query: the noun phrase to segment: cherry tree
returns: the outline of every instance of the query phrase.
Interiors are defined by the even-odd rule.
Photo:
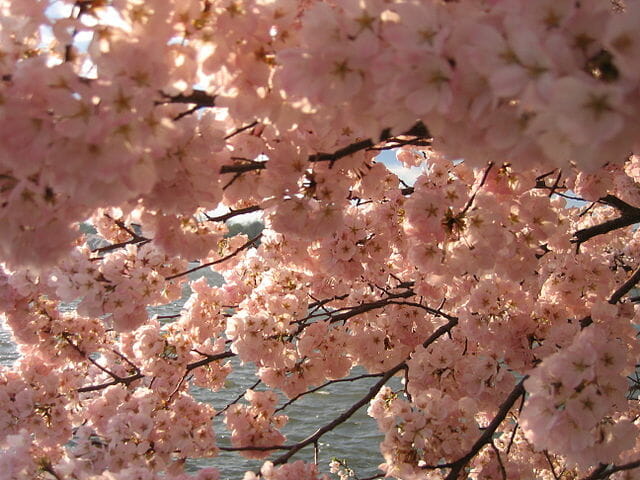
[[[214,457],[222,450],[263,461],[262,467],[244,474],[244,480],[305,480],[363,478],[342,461],[303,461],[300,456],[360,409],[368,409],[382,435],[378,479],[640,479],[639,349],[633,292],[640,275],[640,157],[633,155],[640,147],[640,6],[636,0],[334,0],[0,0],[0,309],[21,355],[13,366],[0,369],[0,469],[3,478],[51,480],[213,480],[227,477],[214,466],[187,473],[185,460]],[[321,387],[373,377],[357,401],[297,443],[283,435],[289,406]],[[218,392],[233,369],[232,358],[253,369],[255,383],[228,405],[209,405],[192,397],[194,386]],[[260,212],[266,228],[257,236],[228,235],[227,221]],[[377,156],[393,151],[403,168],[419,167],[416,182],[405,183]],[[178,300],[188,284],[191,294],[179,313],[163,318],[148,309]],[[225,277],[222,286],[191,280],[190,273],[213,268]],[[219,440],[220,427],[229,431],[229,444]]]

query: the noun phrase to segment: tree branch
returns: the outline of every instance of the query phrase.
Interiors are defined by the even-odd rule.
[[[599,480],[607,478],[614,473],[621,471],[631,470],[633,469],[640,468],[640,459],[635,461],[620,465],[606,465],[602,464],[597,468],[588,476],[583,478],[582,480]]]
[[[577,244],[577,249],[583,243],[599,235],[602,235],[618,229],[626,227],[640,222],[640,208],[632,206],[612,195],[608,195],[600,200],[601,202],[614,207],[621,212],[620,216],[597,225],[582,229],[574,233],[574,238],[572,242]]]
[[[635,287],[640,281],[640,265],[627,280],[617,289],[612,294],[607,303],[614,305],[620,301],[624,295],[625,295]],[[580,320],[580,324],[581,328],[585,328],[593,323],[593,320],[590,315],[588,315]]]
[[[241,449],[244,450],[287,450],[287,452],[274,460],[272,464],[277,465],[285,463],[300,450],[310,444],[314,444],[326,433],[332,430],[350,418],[354,413],[371,400],[375,396],[391,377],[407,367],[406,361],[403,361],[382,374],[382,378],[370,388],[368,393],[355,403],[348,409],[329,423],[320,428],[314,433],[298,443],[291,445],[272,446],[262,447],[220,447],[221,450],[225,450],[232,451]],[[432,343],[445,333],[450,331],[458,322],[456,317],[436,330],[428,339],[423,342],[423,346],[426,347]]]
[[[374,146],[373,142],[370,138],[362,141],[356,142],[351,144],[332,153],[320,153],[314,154],[308,157],[308,161],[312,163],[324,161],[328,161],[331,162],[331,167],[337,160]]]
[[[261,379],[258,379],[253,385],[249,387],[242,393],[238,395],[235,399],[230,402],[223,408],[215,413],[216,417],[220,415],[230,408],[230,407],[236,403],[246,394],[247,390],[251,389],[252,390],[258,386],[261,382]]]
[[[256,162],[258,161],[245,161],[244,163],[229,165],[223,165],[220,170],[220,174],[230,173],[234,173],[239,174],[251,171],[265,169],[267,164],[267,161]]]
[[[206,355],[204,359],[191,363],[186,366],[186,372],[189,372],[195,369],[208,364],[215,361],[236,356],[236,354],[230,351],[228,351],[218,354],[210,355]]]
[[[101,390],[110,386],[120,383],[127,385],[136,380],[144,378],[146,376],[141,373],[137,373],[127,377],[122,377],[114,378],[114,380],[100,384],[83,387],[77,389],[77,393],[84,393]],[[235,353],[229,351],[214,355],[206,355],[206,358],[186,365],[186,371],[187,373],[194,369],[208,364],[215,361],[231,357],[236,355]]]
[[[231,211],[225,214],[214,217],[205,214],[207,220],[217,222],[224,222],[236,216],[254,212],[262,210],[261,206],[255,205],[246,207],[235,210],[232,209]]]
[[[608,301],[611,304],[615,304],[619,302],[625,294],[626,294],[630,291],[637,285],[640,280],[640,266],[636,268],[636,269],[626,282],[622,285],[613,293]]]
[[[387,298],[372,302],[363,304],[353,307],[348,311],[344,313],[336,315],[331,315],[330,323],[334,323],[346,320],[354,316],[376,309],[386,306],[395,298],[408,298],[415,295],[415,293],[409,290],[398,294],[391,295]]]
[[[202,90],[195,89],[189,94],[168,95],[163,92],[160,93],[166,101],[155,102],[158,104],[179,103],[177,104],[196,104],[199,108],[210,107],[215,107],[215,100],[218,96],[209,94]]]
[[[281,406],[277,408],[274,412],[275,413],[282,411],[292,404],[300,398],[308,394],[315,392],[324,388],[330,385],[343,382],[350,382],[355,381],[366,378],[372,378],[379,377],[384,375],[382,372],[377,374],[365,374],[354,377],[350,377],[346,378],[331,380],[324,383],[323,384],[308,390],[297,395],[289,400]]]
[[[242,132],[258,125],[258,121],[255,121],[245,126],[239,128],[235,130],[229,134],[224,137],[225,140],[227,140],[238,134]]]
[[[486,445],[492,442],[493,435],[515,403],[520,396],[525,395],[524,382],[528,377],[524,376],[500,406],[496,415],[490,423],[484,430],[482,434],[474,444],[466,455],[453,462],[434,466],[430,465],[421,467],[425,469],[435,469],[450,468],[451,470],[444,480],[457,480],[459,475],[473,457]]]
[[[143,244],[147,243],[152,240],[140,235],[139,235],[132,229],[126,226],[126,225],[123,221],[114,219],[110,215],[105,214],[106,217],[114,222],[118,227],[130,235],[131,239],[126,241],[102,247],[95,249],[90,252],[95,253],[101,254],[120,248],[124,247],[130,244]]]
[[[273,461],[273,465],[279,465],[287,462],[293,455],[306,446],[315,442],[326,433],[332,430],[347,420],[357,411],[371,400],[387,382],[391,377],[404,368],[405,363],[404,361],[387,371],[380,380],[369,389],[368,393],[355,403],[348,409],[329,423],[320,428],[314,433],[303,440],[294,445],[289,446],[288,452],[280,456]]]
[[[487,167],[484,172],[480,182],[478,186],[467,202],[465,206],[462,211],[456,216],[460,218],[465,215],[467,211],[471,208],[476,197],[480,190],[485,184],[489,174],[494,165],[493,162],[489,162]]]
[[[330,161],[330,169],[336,161],[340,159],[354,154],[360,151],[374,149],[376,143],[371,139],[365,139],[348,145],[331,153],[325,153],[321,152],[311,155],[306,159],[311,163],[315,163],[325,161]],[[381,134],[380,139],[380,143],[387,142],[397,142],[402,143],[406,141],[400,137],[409,136],[426,139],[422,146],[430,145],[430,135],[425,125],[421,122],[417,122],[413,127],[397,137],[389,137],[390,131],[386,128]],[[225,165],[221,167],[220,173],[242,173],[250,171],[264,169],[268,162],[260,162],[250,161],[246,163],[235,165]]]
[[[188,270],[165,278],[165,280],[172,280],[189,274],[202,269],[218,264],[222,263],[237,255],[244,250],[249,248],[257,241],[261,238],[262,234],[260,233],[253,238],[248,241],[244,244],[228,255],[224,257],[214,261],[203,264]]]

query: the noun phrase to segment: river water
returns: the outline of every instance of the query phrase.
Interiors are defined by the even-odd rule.
[[[347,421],[320,439],[318,461],[321,471],[328,472],[330,460],[334,457],[345,459],[359,477],[368,477],[381,472],[376,467],[382,460],[379,454],[378,445],[382,439],[374,420],[367,416],[364,406]],[[288,444],[301,440],[332,420],[361,398],[379,378],[369,378],[361,380],[336,384],[301,398],[283,412],[289,416],[289,422],[283,430]],[[257,380],[254,370],[235,361],[233,373],[228,377],[226,388],[218,392],[193,387],[191,394],[199,400],[211,404],[217,411],[223,408]],[[204,466],[215,466],[221,471],[221,480],[241,480],[246,469],[258,470],[263,461],[248,460],[235,453],[221,451],[219,456],[211,459],[188,460],[186,469],[192,472]],[[11,335],[4,324],[0,322],[0,365],[11,366],[18,357]],[[188,290],[183,298],[171,304],[150,309],[152,314],[169,315],[178,313],[188,297]],[[223,424],[221,415],[215,419],[214,428],[218,435],[217,445],[231,447],[228,433]],[[314,461],[314,450],[310,445],[293,457],[292,461],[299,459]],[[214,272],[208,272],[206,276],[211,284],[220,284],[222,277]],[[353,377],[366,372],[357,369],[352,372]],[[394,379],[392,387],[397,388],[400,382]],[[287,399],[282,395],[282,404]]]

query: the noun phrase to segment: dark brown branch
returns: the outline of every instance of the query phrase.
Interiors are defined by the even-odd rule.
[[[330,323],[333,323],[346,320],[354,316],[389,305],[389,302],[396,298],[408,298],[415,295],[415,293],[409,290],[401,293],[392,295],[387,298],[372,302],[363,304],[352,308],[347,312],[337,315],[331,315]]]
[[[620,465],[615,465],[608,469],[607,475],[620,471],[632,470],[633,469],[640,468],[640,460],[635,460],[637,461],[630,462],[626,464]]]
[[[126,226],[126,225],[123,221],[114,219],[108,215],[104,215],[109,219],[114,221],[117,226],[131,236],[131,239],[121,242],[115,244],[109,245],[92,250],[92,253],[96,253],[100,254],[124,247],[131,244],[143,244],[147,243],[151,240],[143,236],[139,235],[132,229]]]
[[[603,472],[604,473],[608,466],[609,465],[605,464],[600,463],[589,476],[584,478],[583,480],[594,480],[602,478],[607,478],[602,476]]]
[[[554,467],[552,459],[551,459],[547,450],[544,450],[543,452],[550,467],[551,472],[555,480],[560,480],[560,478],[555,471],[555,467]]]
[[[392,294],[385,292],[390,297],[379,300],[354,306],[349,306],[341,307],[330,310],[324,308],[322,303],[319,304],[306,316],[293,322],[302,325],[307,321],[319,317],[324,317],[332,323],[339,321],[343,321],[356,315],[392,304],[405,304],[392,301],[392,299],[399,298],[406,298],[415,294],[410,291],[399,294]],[[327,303],[334,300],[335,299],[327,299],[322,302]],[[317,311],[322,307],[322,312]],[[300,328],[296,333],[300,333]]]
[[[465,456],[456,462],[447,476],[445,480],[456,480],[459,474],[467,464],[484,446],[492,441],[493,435],[508,413],[517,399],[525,394],[524,383],[527,377],[524,377],[516,386],[512,391],[507,398],[501,405],[496,415],[480,437]]]
[[[244,450],[257,450],[261,451],[274,450],[287,450],[287,452],[274,460],[272,464],[277,465],[285,463],[301,449],[311,444],[315,444],[324,434],[334,429],[347,420],[357,411],[372,400],[389,379],[402,370],[406,368],[406,361],[403,361],[382,374],[382,378],[369,389],[368,393],[355,403],[347,410],[337,417],[332,421],[320,428],[314,433],[298,443],[291,445],[270,446],[264,447],[220,447],[221,450],[231,451]],[[437,329],[422,345],[426,347],[442,335],[450,331],[457,323],[457,319],[452,319],[446,324]]]
[[[495,432],[509,412],[518,398],[525,394],[524,381],[529,377],[524,376],[518,383],[502,404],[501,404],[497,413],[490,423],[484,430],[482,434],[474,444],[466,455],[453,462],[433,466],[429,465],[421,467],[425,469],[435,469],[450,468],[451,470],[444,480],[457,480],[459,475],[473,457],[486,445],[491,443]]]
[[[452,328],[458,324],[458,317],[451,317],[448,322],[437,329],[423,342],[422,346],[425,348],[433,343],[440,337],[446,333],[450,332]]]
[[[599,480],[607,478],[614,473],[621,471],[631,470],[633,469],[640,468],[640,459],[635,461],[620,465],[610,465],[602,464],[597,468],[588,476],[583,478],[582,480]]]
[[[186,372],[190,372],[190,371],[215,361],[235,356],[236,354],[230,351],[228,351],[218,354],[210,355],[206,355],[204,359],[191,363],[186,366]]]
[[[626,227],[640,222],[640,208],[635,207],[630,205],[616,197],[611,195],[608,195],[599,200],[600,202],[612,206],[622,213],[620,216],[597,225],[582,229],[574,233],[573,243],[576,243],[578,247],[583,243],[599,235],[602,235],[618,229]]]
[[[201,108],[208,107],[214,107],[215,103],[216,95],[212,95],[202,90],[195,89],[189,94],[168,95],[161,92],[161,95],[166,99],[155,103],[160,104],[177,103],[184,104],[194,104]]]
[[[420,142],[420,146],[426,146],[430,145],[430,135],[423,122],[418,122],[407,131],[396,137],[389,137],[390,129],[385,129],[380,136],[380,142],[391,143],[395,144],[390,148],[395,148],[412,143],[419,139],[425,139]],[[332,153],[319,153],[309,156],[308,161],[313,163],[323,161],[329,161],[331,166],[338,160],[363,150],[380,150],[380,148],[376,148],[374,141],[370,139],[366,139],[358,142],[353,143]],[[408,140],[401,137],[414,137],[416,139]]]
[[[626,294],[630,291],[637,285],[640,280],[640,267],[638,267],[626,282],[622,285],[613,293],[608,301],[611,304],[615,304],[619,302],[625,294]]]
[[[155,102],[156,105],[175,104],[188,104],[193,106],[186,110],[176,115],[172,120],[177,121],[184,117],[193,113],[203,108],[209,108],[215,106],[216,95],[211,95],[202,90],[194,90],[189,94],[185,94],[169,95],[163,92],[160,92],[165,100]]]
[[[173,116],[173,121],[177,121],[185,117],[194,113],[204,107],[197,105],[194,106],[178,114],[174,117]]]
[[[116,385],[120,383],[127,385],[134,381],[145,377],[141,374],[136,374],[126,377],[124,377],[119,380],[114,380],[100,384],[83,387],[78,388],[76,391],[79,393],[84,393],[101,390],[113,385]]]
[[[355,381],[366,378],[373,378],[383,376],[383,372],[378,374],[365,374],[354,377],[350,377],[341,379],[331,380],[324,383],[323,384],[308,390],[297,395],[289,400],[281,406],[277,408],[274,412],[275,413],[282,411],[292,404],[300,398],[304,396],[315,392],[333,384],[344,382],[350,382]]]
[[[500,451],[492,440],[490,443],[490,445],[494,451],[496,455],[499,465],[502,477],[502,480],[507,480],[507,474],[505,466],[502,460],[501,453]]]
[[[423,138],[432,138],[426,126],[422,121],[418,121],[408,130],[400,135],[407,136],[411,136]]]
[[[244,163],[229,165],[223,165],[220,170],[221,174],[229,173],[233,173],[240,174],[246,172],[257,170],[265,169],[267,162],[265,161],[260,162],[254,161],[245,161]]]
[[[202,269],[218,264],[222,263],[237,255],[244,250],[250,247],[261,238],[262,234],[260,233],[253,238],[249,240],[244,244],[228,255],[224,257],[217,260],[200,265],[184,272],[179,273],[165,278],[167,280],[172,280],[189,274]]]
[[[514,443],[515,437],[517,430],[519,427],[519,422],[516,420],[514,427],[511,434],[509,442],[507,446],[506,451],[507,456],[508,456],[512,447]],[[523,395],[520,405],[518,409],[518,414],[520,414],[521,413],[524,406],[525,400],[525,396]]]
[[[608,301],[608,303],[614,305],[617,303],[630,291],[640,282],[640,265],[627,280],[614,292],[613,292]],[[586,316],[580,320],[580,324],[581,328],[585,328],[593,323],[591,316]]]
[[[618,229],[627,227],[636,223],[640,222],[640,208],[634,214],[624,214],[621,216],[616,218],[594,226],[579,230],[575,232],[573,242],[579,245],[597,236],[605,234]]]
[[[365,139],[348,145],[331,153],[324,153],[322,152],[310,155],[307,160],[311,163],[314,163],[326,161],[330,162],[330,167],[339,159],[349,156],[361,151],[374,149],[376,143],[371,139]],[[406,141],[402,137],[408,136],[426,140],[421,142],[421,146],[426,146],[430,143],[429,139],[430,135],[425,125],[421,122],[417,122],[413,127],[397,137],[389,137],[389,129],[384,130],[381,135],[380,142],[395,142],[399,144]],[[246,163],[235,165],[225,165],[221,167],[220,173],[242,173],[266,168],[267,161],[263,162],[250,161]]]
[[[372,139],[368,139],[353,143],[332,153],[319,153],[309,156],[308,161],[314,163],[314,162],[329,161],[332,165],[337,160],[374,146]]]
[[[484,185],[493,166],[493,162],[489,162],[487,167],[484,172],[481,180],[478,186],[467,202],[465,206],[462,210],[458,215],[458,219],[465,215],[467,211],[471,208],[476,197],[480,190]]]
[[[457,318],[443,312],[439,309],[435,309],[425,305],[416,302],[404,301],[389,301],[388,304],[397,305],[411,306],[425,310],[428,313],[436,317],[442,317],[448,319],[446,320],[451,320]]]
[[[562,176],[562,172],[560,169],[556,178],[552,186],[550,187],[548,196],[551,197],[555,194],[558,188],[563,188],[561,187],[560,186],[560,180]]]
[[[188,364],[186,369],[180,380],[174,389],[171,393],[166,401],[167,404],[171,403],[174,397],[178,392],[184,383],[188,376],[190,371],[194,369],[208,364],[214,361],[235,356],[235,354],[229,351],[219,354],[211,355],[198,352],[200,355],[204,355],[206,358],[202,360]]]
[[[269,446],[246,446],[234,447],[218,446],[218,449],[222,451],[227,451],[231,452],[240,451],[262,451],[285,450],[289,450],[295,447],[291,445],[271,445]]]
[[[188,371],[185,371],[185,372],[181,377],[175,388],[173,390],[168,397],[165,403],[165,405],[167,405],[171,403],[174,397],[178,392],[184,383],[188,375]]]
[[[243,127],[240,127],[224,137],[225,140],[227,140],[238,134],[242,132],[258,125],[258,121],[255,121]]]
[[[286,463],[293,455],[306,446],[316,442],[326,433],[332,430],[350,418],[358,410],[372,400],[375,396],[391,377],[404,368],[406,362],[404,361],[387,371],[380,380],[369,389],[368,393],[355,403],[348,409],[329,423],[320,428],[314,433],[296,444],[289,447],[288,452],[273,460],[273,464],[278,465]]]
[[[612,195],[608,195],[601,198],[599,202],[612,206],[618,210],[622,213],[632,213],[638,211],[639,209],[635,207]]]
[[[217,222],[224,222],[236,216],[254,212],[261,210],[261,207],[257,205],[246,207],[235,210],[231,210],[231,211],[225,214],[214,217],[205,214],[207,219],[207,220]]]
[[[138,378],[142,378],[139,368],[121,354],[118,352],[114,351],[118,356],[126,360],[127,363],[133,368],[136,373],[134,375],[126,377],[121,377],[100,364],[71,340],[70,336],[72,336],[66,332],[62,332],[62,336],[72,348],[88,361],[104,373],[111,377],[113,380],[109,382],[107,386],[113,385],[121,383],[127,385]],[[81,389],[77,390],[81,392]]]
[[[426,147],[431,145],[431,140],[427,139],[415,138],[417,139],[397,140],[393,141],[393,143],[388,143],[384,145],[379,147],[375,146],[368,149],[370,151],[383,151],[390,150],[406,146]]]
[[[247,390],[256,388],[261,382],[261,379],[258,379],[253,385],[249,387],[242,393],[238,395],[235,399],[230,402],[223,408],[215,413],[216,417],[220,415],[230,408],[231,406],[235,404],[246,394]]]
[[[316,300],[315,298],[311,297],[311,298],[315,300],[313,303],[309,304],[307,308],[311,310],[316,309],[322,307],[328,303],[339,300],[343,300],[348,297],[348,294],[343,294],[345,295],[336,296],[329,298],[328,298],[321,300]]]
[[[41,460],[40,465],[41,470],[44,472],[48,473],[56,480],[63,480],[61,476],[54,470],[52,465],[50,461],[49,460],[45,458],[45,459]]]
[[[135,374],[127,377],[119,377],[111,381],[100,384],[83,387],[77,389],[77,392],[83,393],[101,390],[110,386],[120,383],[127,385],[134,381],[145,377],[146,376],[140,373]],[[229,351],[214,355],[207,355],[204,359],[191,363],[186,366],[186,372],[189,372],[194,369],[208,364],[214,361],[234,356],[236,355]]]
[[[116,350],[115,349],[111,349],[112,352],[128,364],[133,369],[135,373],[140,373],[140,368],[136,365],[124,355]]]
[[[133,238],[127,241],[121,242],[115,244],[109,245],[92,250],[91,253],[101,254],[124,247],[128,245],[137,245],[141,246],[149,242],[151,240],[143,237],[139,237],[137,238]]]

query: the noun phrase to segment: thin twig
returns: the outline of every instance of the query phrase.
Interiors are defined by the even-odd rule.
[[[622,285],[613,293],[607,303],[614,304],[619,302],[622,298],[626,294],[633,289],[640,280],[640,265],[623,285]]]
[[[584,478],[582,479],[585,480],[592,480],[603,479],[609,476],[611,474],[609,473],[605,473],[608,467],[607,463],[606,465],[601,463],[594,470],[591,474]]]
[[[101,390],[110,386],[120,383],[127,385],[136,380],[145,378],[145,375],[141,373],[137,373],[126,377],[122,377],[114,378],[114,380],[100,384],[83,387],[78,388],[76,391],[80,393],[84,393]],[[213,355],[208,355],[203,359],[186,365],[186,371],[189,372],[194,369],[208,364],[214,361],[235,356],[233,352],[229,351]]]
[[[354,154],[361,151],[372,150],[377,144],[371,139],[365,139],[348,145],[331,153],[327,153],[321,152],[309,155],[306,161],[313,163],[328,161],[331,169],[337,160]],[[426,139],[422,146],[430,145],[430,135],[425,125],[421,122],[417,122],[414,126],[397,137],[389,137],[389,129],[385,129],[380,137],[380,142],[405,142],[400,137],[407,136]],[[242,164],[226,165],[221,167],[220,174],[231,173],[239,174],[250,171],[264,169],[267,165],[267,161],[262,162],[250,161]],[[234,181],[234,177],[230,183]]]
[[[436,465],[428,465],[421,467],[424,469],[436,469],[449,468],[451,469],[445,480],[457,480],[458,476],[468,463],[483,447],[491,442],[495,432],[500,425],[519,397],[525,394],[524,386],[524,382],[528,377],[524,376],[516,385],[512,391],[500,406],[497,413],[488,426],[484,429],[482,434],[470,449],[466,455],[453,462]]]
[[[165,278],[167,280],[172,280],[189,274],[202,269],[218,264],[222,263],[234,257],[244,250],[248,249],[250,247],[262,237],[262,232],[257,235],[249,240],[244,244],[228,255],[224,257],[214,261],[203,264],[188,270]]]
[[[602,235],[618,229],[626,227],[640,222],[640,208],[635,207],[612,195],[607,195],[599,200],[599,203],[603,203],[611,206],[617,209],[621,214],[620,216],[602,223],[576,231],[572,240],[573,243],[576,243],[577,249],[583,243],[599,235]]]
[[[214,217],[208,216],[210,215],[205,214],[207,220],[217,222],[224,222],[236,216],[254,212],[261,210],[261,207],[257,205],[246,207],[235,210],[231,209],[228,213]]]
[[[635,469],[640,467],[640,459],[635,461],[620,465],[602,465],[597,469],[589,476],[584,478],[583,480],[597,480],[604,479],[610,476],[610,475],[619,471],[623,471]]]
[[[505,466],[502,460],[500,451],[492,440],[490,443],[490,445],[496,454],[500,469],[502,477],[502,480],[507,480],[507,474]]]
[[[247,391],[248,390],[252,390],[258,386],[261,382],[261,379],[258,379],[253,385],[249,387],[242,393],[237,396],[234,400],[230,402],[222,409],[216,412],[215,416],[219,416],[220,415],[227,410],[233,405],[237,403],[239,400],[243,398]]]
[[[633,273],[611,296],[607,302],[613,305],[617,303],[630,291],[640,282],[640,265]],[[593,323],[593,318],[589,315],[580,320],[580,324],[581,328],[585,328]]]
[[[179,381],[174,389],[170,394],[166,401],[167,405],[171,403],[174,397],[180,389],[182,386],[189,372],[185,370],[185,372],[181,377],[180,381]]]
[[[224,139],[227,140],[240,133],[257,125],[258,125],[258,121],[255,121],[243,127],[241,127],[235,130],[231,133],[225,136]]]
[[[185,94],[169,95],[161,92],[161,94],[165,100],[156,102],[156,104],[180,103],[191,104],[195,104],[201,107],[214,107],[215,105],[216,95],[212,95],[202,90],[195,89],[189,94]]]
[[[551,472],[555,480],[560,480],[560,478],[557,474],[555,470],[555,468],[547,450],[544,450],[543,452],[545,456],[550,467]]]
[[[393,376],[404,367],[405,363],[404,361],[387,371],[381,379],[369,389],[368,393],[355,403],[347,410],[337,417],[332,421],[320,428],[310,436],[294,445],[292,445],[288,452],[274,459],[273,464],[278,465],[286,463],[293,455],[306,446],[315,442],[326,433],[332,430],[350,418],[355,412],[368,403]]]
[[[514,442],[516,433],[518,428],[519,428],[519,422],[516,420],[513,430],[510,437],[509,443],[506,450],[506,454],[509,455],[511,449]],[[522,411],[524,404],[525,400],[525,396],[523,394],[520,405],[518,409],[518,413],[519,415]]]
[[[355,381],[366,378],[371,378],[380,377],[384,375],[382,372],[377,374],[364,374],[354,377],[332,380],[328,381],[321,385],[314,388],[308,390],[297,395],[289,400],[281,406],[277,408],[274,412],[275,413],[282,411],[292,404],[300,398],[308,394],[313,393],[333,384],[344,382],[350,382]]]
[[[125,247],[128,245],[136,245],[141,246],[151,241],[149,239],[142,237],[134,238],[126,241],[97,248],[91,251],[91,253],[95,253],[100,254],[104,253],[121,248]]]
[[[489,162],[487,167],[484,172],[480,182],[478,186],[467,202],[465,206],[462,210],[456,217],[460,218],[465,215],[467,211],[471,208],[476,197],[480,190],[484,185],[493,166],[493,162]]]

